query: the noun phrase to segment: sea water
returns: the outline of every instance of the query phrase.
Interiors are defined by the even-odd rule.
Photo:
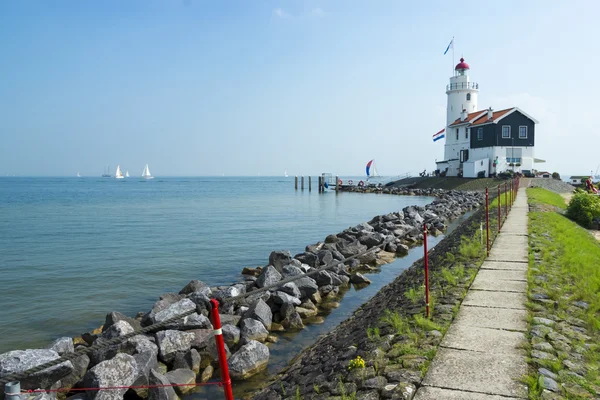
[[[148,312],[161,293],[177,292],[192,279],[199,279],[213,286],[235,283],[240,278],[242,268],[266,265],[272,250],[290,250],[293,255],[303,251],[305,246],[324,239],[328,235],[369,220],[374,216],[400,210],[408,205],[423,205],[433,200],[425,197],[329,192],[320,195],[313,185],[313,192],[294,190],[294,178],[257,177],[159,178],[153,179],[69,178],[0,178],[0,353],[15,349],[44,347],[54,339],[63,336],[77,336],[102,324],[107,313],[117,311],[133,316],[140,311]]]

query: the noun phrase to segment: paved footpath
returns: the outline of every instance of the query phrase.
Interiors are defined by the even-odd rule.
[[[525,353],[520,346],[526,341],[527,317],[526,303],[528,256],[528,238],[527,233],[528,211],[525,187],[518,190],[517,198],[501,231],[493,245],[489,256],[483,264],[460,308],[457,317],[448,330],[414,400],[442,399],[453,400],[490,400],[527,399],[527,386],[518,381],[527,373]]]

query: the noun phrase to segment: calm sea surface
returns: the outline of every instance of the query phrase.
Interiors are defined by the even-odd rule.
[[[348,193],[294,191],[292,178],[253,178],[220,177],[216,178],[157,178],[149,182],[132,178],[119,181],[107,178],[0,178],[0,353],[11,350],[44,346],[57,337],[78,335],[103,323],[106,313],[116,310],[132,316],[139,311],[148,311],[161,293],[178,291],[192,279],[200,279],[211,285],[230,284],[239,279],[242,267],[265,265],[272,250],[288,249],[294,254],[302,251],[306,245],[323,239],[327,235],[369,220],[376,215],[399,210],[408,205],[427,204],[432,198]]]

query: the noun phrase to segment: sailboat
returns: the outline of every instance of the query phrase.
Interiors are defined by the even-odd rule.
[[[146,164],[142,174],[142,178],[145,179],[152,179],[154,178],[150,173],[148,166],[148,164]]]
[[[127,172],[126,170],[125,177],[130,177],[129,172],[128,174],[128,170]]]
[[[367,182],[370,178],[374,177],[379,176],[375,165],[374,158],[367,163],[366,168]]]
[[[81,177],[80,173],[78,171],[76,176],[79,178]]]
[[[287,179],[288,175],[287,170],[285,170],[284,173],[284,177],[286,177]]]
[[[118,179],[123,179],[124,177],[122,172],[120,168],[120,165],[118,165],[117,168],[115,175],[115,178]]]
[[[110,172],[110,167],[108,166],[107,165],[102,175],[103,178],[107,177],[111,177]]]

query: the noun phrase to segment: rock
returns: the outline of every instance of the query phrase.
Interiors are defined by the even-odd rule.
[[[581,301],[577,301],[573,303],[576,307],[578,307],[587,310],[589,306],[588,303]]]
[[[361,388],[364,389],[375,389],[379,391],[382,390],[387,383],[387,381],[384,377],[380,376],[375,376],[375,377],[368,379],[363,382],[362,383]]]
[[[230,324],[236,326],[237,326],[240,320],[241,320],[241,316],[237,315],[220,314],[221,325]]]
[[[555,321],[545,318],[537,317],[533,317],[532,322],[535,325],[543,325],[547,326],[552,327],[555,325]]]
[[[196,338],[195,334],[190,332],[183,332],[172,330],[167,330],[163,331],[156,332],[157,343],[159,350],[159,355],[161,360],[169,364],[175,357],[177,352],[187,352],[191,347],[192,343]]]
[[[196,305],[191,299],[185,298],[172,304],[166,308],[149,317],[153,324],[162,322],[175,316],[194,311],[196,311]],[[174,322],[173,325],[183,325],[183,318],[178,322]]]
[[[316,309],[308,309],[300,307],[296,307],[296,311],[300,316],[302,318],[307,318],[316,315],[318,313]]]
[[[320,271],[315,275],[313,279],[315,280],[318,286],[320,286],[331,285],[333,281],[331,276],[329,272],[327,271]]]
[[[180,294],[187,295],[196,292],[201,292],[210,295],[211,291],[210,287],[205,283],[199,280],[192,280],[178,293]]]
[[[557,360],[556,356],[552,355],[552,354],[541,351],[536,350],[532,350],[531,353],[531,357],[534,359],[546,360],[555,361]]]
[[[244,314],[244,318],[251,318],[261,322],[267,330],[270,330],[272,321],[272,312],[268,305],[261,299],[258,299]]]
[[[532,348],[536,350],[539,350],[544,352],[553,353],[555,352],[554,349],[551,344],[550,344],[546,342],[539,342],[541,343],[537,343],[533,344]]]
[[[543,375],[539,377],[539,382],[541,387],[545,389],[549,390],[553,392],[559,392],[559,386],[557,382],[553,379]]]
[[[184,353],[183,352],[177,353],[173,362],[173,369],[183,369],[192,370],[197,375],[200,371],[201,357],[196,349],[192,348],[188,352]]]
[[[207,340],[207,346],[200,352],[201,358],[202,356],[201,368],[206,365],[210,364],[210,362],[205,362],[205,358],[211,361],[217,362],[219,357],[215,339],[210,340]],[[227,360],[230,357],[231,353],[227,344],[225,342],[224,346]]]
[[[188,329],[212,329],[213,327],[209,319],[205,316],[197,313],[193,313],[193,314],[186,316],[180,324],[174,325],[169,324],[168,328],[173,328],[178,327]]]
[[[213,298],[217,299],[222,304],[228,299],[242,295],[246,293],[246,289],[245,285],[241,284],[236,284],[223,289],[217,291],[213,293]]]
[[[318,260],[318,265],[325,265],[331,263],[333,260],[333,254],[330,250],[322,249],[316,253]]]
[[[278,291],[283,292],[289,295],[298,298],[302,297],[301,296],[301,294],[295,282],[289,282],[278,288]]]
[[[395,400],[412,400],[416,391],[416,387],[414,384],[406,382],[401,382],[397,384],[389,384],[384,387],[381,392],[382,394],[382,398],[387,398]]]
[[[186,297],[196,304],[196,312],[203,315],[208,315],[211,309],[212,309],[209,296],[203,292],[193,292]]]
[[[90,363],[90,358],[85,354],[74,358],[70,361],[73,366],[73,371],[68,375],[60,379],[62,389],[63,388],[70,388],[82,379],[87,371],[88,367]]]
[[[179,385],[174,387],[176,393],[181,396],[185,395],[192,391],[195,387],[196,374],[192,370],[180,368],[168,372],[164,375],[170,383],[174,385]],[[181,385],[189,385],[190,386],[178,386]]]
[[[55,340],[47,349],[53,350],[62,356],[63,354],[70,353],[74,352],[74,348],[73,339],[70,337],[62,337]]]
[[[350,282],[354,284],[369,284],[372,282],[367,278],[365,277],[361,274],[357,272],[356,272],[352,274],[350,278]]]
[[[226,325],[222,325],[222,327],[223,337],[226,344],[230,347],[232,347],[239,342],[241,333],[239,328],[230,324],[224,324]]]
[[[301,303],[300,299],[289,295],[283,292],[277,291],[272,296],[272,298],[275,304],[281,305],[282,304],[287,303],[295,305],[300,305]]]
[[[295,281],[296,284],[301,294],[301,298],[310,298],[314,293],[318,292],[318,286],[316,282],[312,278],[308,277],[304,277]]]
[[[206,382],[211,379],[214,371],[214,367],[213,369],[212,365],[208,365],[203,371],[201,375],[201,379],[199,380],[203,383]]]
[[[258,267],[259,268],[252,268],[244,267],[241,273],[244,275],[257,276],[261,274],[262,268]]]
[[[149,385],[152,386],[148,391],[148,400],[180,400],[175,392],[173,387],[165,386],[170,384],[169,380],[163,375],[152,369],[149,376]]]
[[[256,286],[260,288],[274,284],[282,280],[283,278],[281,274],[277,269],[270,265],[265,268],[262,271],[255,282]]]
[[[84,387],[95,388],[114,386],[131,386],[136,378],[135,374],[137,368],[135,359],[130,355],[120,353],[110,360],[104,361],[95,366],[86,373],[83,380]],[[102,400],[122,399],[127,389],[113,389],[115,390],[95,391],[88,392],[88,398]]]
[[[345,258],[353,256],[363,252],[367,250],[367,246],[363,245],[357,239],[353,242],[342,242],[338,243],[338,250]]]
[[[301,262],[303,264],[310,265],[308,266],[315,267],[317,264],[318,260],[317,255],[311,252],[305,252],[303,253],[297,254],[294,258]]]
[[[289,330],[299,330],[304,328],[304,325],[300,316],[296,311],[293,311],[290,315],[283,319],[281,323],[283,327]]]
[[[282,274],[284,278],[287,278],[295,276],[299,276],[304,275],[305,272],[299,267],[295,265],[291,264],[284,266],[282,270]]]
[[[108,340],[126,335],[134,332],[133,327],[129,323],[124,320],[117,321],[107,329],[99,336],[102,338]]]
[[[118,321],[126,321],[134,330],[138,330],[142,328],[140,321],[133,318],[128,317],[121,313],[117,312],[111,312],[106,315],[104,323],[102,329],[103,332],[113,325]]]
[[[269,349],[263,344],[255,340],[251,340],[239,349],[229,360],[229,364],[230,374],[233,379],[244,380],[266,368],[269,358]]]
[[[196,349],[201,350],[207,347],[209,342],[214,340],[213,329],[198,329],[194,330],[185,331],[193,335],[193,339],[191,343],[191,347]]]
[[[269,260],[269,264],[273,266],[277,271],[281,272],[284,266],[289,264],[292,260],[291,253],[287,250],[283,251],[274,251],[270,253]]]
[[[309,299],[315,304],[317,304],[321,303],[322,299],[322,298],[319,292],[318,291],[316,292],[310,296],[309,295]]]
[[[241,340],[244,344],[252,340],[264,341],[268,335],[268,331],[265,327],[264,324],[257,320],[251,318],[247,318],[242,320],[241,325]]]
[[[154,369],[158,370],[159,368],[157,360],[158,348],[156,345],[146,338],[142,339],[143,335],[138,335],[133,338],[138,340],[136,352],[133,356],[136,362],[135,380],[132,386],[147,386],[149,381],[150,372]],[[140,397],[147,397],[149,391],[145,388],[142,387],[133,389]]]
[[[543,375],[555,380],[558,378],[557,375],[550,371],[544,368],[539,368],[538,371],[539,374]]]
[[[27,350],[16,350],[0,354],[0,377],[14,373],[21,372],[37,366],[54,360],[60,357],[56,351],[48,349],[29,349]],[[74,366],[69,360],[65,362],[31,375],[27,378],[21,380],[21,389],[35,389],[40,388],[47,389],[62,378],[70,374],[74,371]]]

